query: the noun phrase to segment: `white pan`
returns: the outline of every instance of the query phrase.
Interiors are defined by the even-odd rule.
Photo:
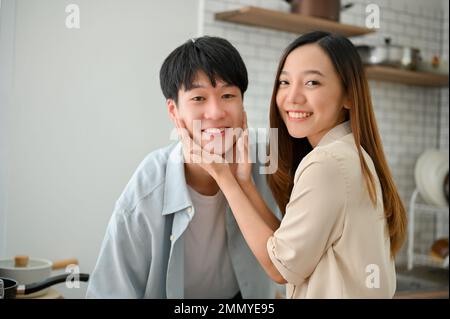
[[[42,281],[52,276],[52,270],[64,269],[69,265],[73,264],[77,265],[78,263],[77,259],[67,259],[53,262],[47,259],[35,258],[30,258],[27,256],[16,256],[15,258],[5,259],[0,259],[0,277],[4,277],[13,279],[21,285],[25,285]],[[43,295],[49,290],[45,289],[26,296],[27,298],[31,298]]]

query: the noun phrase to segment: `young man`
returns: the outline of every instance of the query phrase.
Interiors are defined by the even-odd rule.
[[[212,177],[195,163],[184,163],[182,144],[178,142],[149,154],[140,165],[117,202],[111,218],[96,266],[91,276],[87,294],[91,298],[275,298],[275,286],[267,276],[246,244],[223,194]],[[214,37],[202,37],[188,41],[173,51],[165,60],[160,71],[161,88],[166,99],[169,115],[174,124],[180,119],[184,122],[190,135],[194,137],[195,123],[199,124],[200,135],[197,140],[202,147],[211,146],[211,141],[220,135],[230,142],[213,150],[223,156],[236,149],[235,138],[228,138],[232,128],[243,128],[243,96],[248,84],[247,72],[243,61],[236,49],[226,40]],[[276,208],[271,194],[265,183],[266,175],[260,175],[257,165],[253,165],[253,177],[256,184],[275,212]]]

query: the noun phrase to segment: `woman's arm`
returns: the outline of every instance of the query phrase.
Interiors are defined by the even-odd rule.
[[[271,260],[267,250],[267,242],[279,225],[279,223],[266,205],[256,189],[250,183],[252,184],[250,176],[251,164],[248,160],[248,134],[245,138],[245,143],[240,144],[244,157],[237,169],[236,174],[240,177],[239,179],[249,195],[247,196],[236,179],[228,163],[227,164],[221,156],[215,154],[206,152],[191,139],[182,121],[177,119],[177,126],[183,145],[184,156],[186,160],[193,163],[197,163],[213,177],[224,194],[226,198],[241,231],[248,245],[259,262],[271,279],[280,284],[286,282]],[[252,204],[251,200],[255,200],[256,208]],[[266,222],[263,218],[267,218]]]
[[[280,222],[278,219],[267,205],[252,180],[252,164],[253,162],[249,150],[249,133],[247,125],[247,116],[245,110],[243,113],[243,124],[242,122],[243,132],[239,139],[235,144],[236,162],[230,165],[230,167],[237,181],[244,192],[257,211],[263,219],[273,231],[279,228]]]
[[[279,228],[280,224],[279,220],[267,205],[253,182],[243,182],[237,181],[242,189],[261,217],[273,231]]]
[[[221,173],[215,176],[216,181],[227,199],[233,213],[241,231],[248,245],[257,259],[271,279],[278,283],[282,284],[286,282],[272,262],[267,251],[267,242],[279,225],[279,222],[274,215],[270,212],[254,186],[247,186],[251,196],[248,197],[234,177],[230,170],[223,170]],[[257,201],[259,206],[265,205],[266,208],[257,211],[251,202],[251,197],[256,198],[259,197]],[[267,218],[266,222],[263,217]]]

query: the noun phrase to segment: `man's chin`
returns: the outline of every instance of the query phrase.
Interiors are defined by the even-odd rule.
[[[214,145],[209,144],[205,144],[207,145],[203,146],[204,151],[218,155],[223,157],[224,156],[233,150],[233,146],[234,144],[222,146],[220,147],[214,147]]]

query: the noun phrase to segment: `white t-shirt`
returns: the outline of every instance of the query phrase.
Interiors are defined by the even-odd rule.
[[[195,211],[194,216],[184,234],[184,243],[185,247],[184,252],[185,257],[184,268],[184,295],[186,299],[195,298],[203,299],[212,298],[231,298],[237,294],[239,290],[238,284],[229,255],[227,245],[227,237],[225,223],[226,203],[226,199],[221,190],[213,196],[206,196],[197,192],[188,185],[189,194],[190,194]]]

